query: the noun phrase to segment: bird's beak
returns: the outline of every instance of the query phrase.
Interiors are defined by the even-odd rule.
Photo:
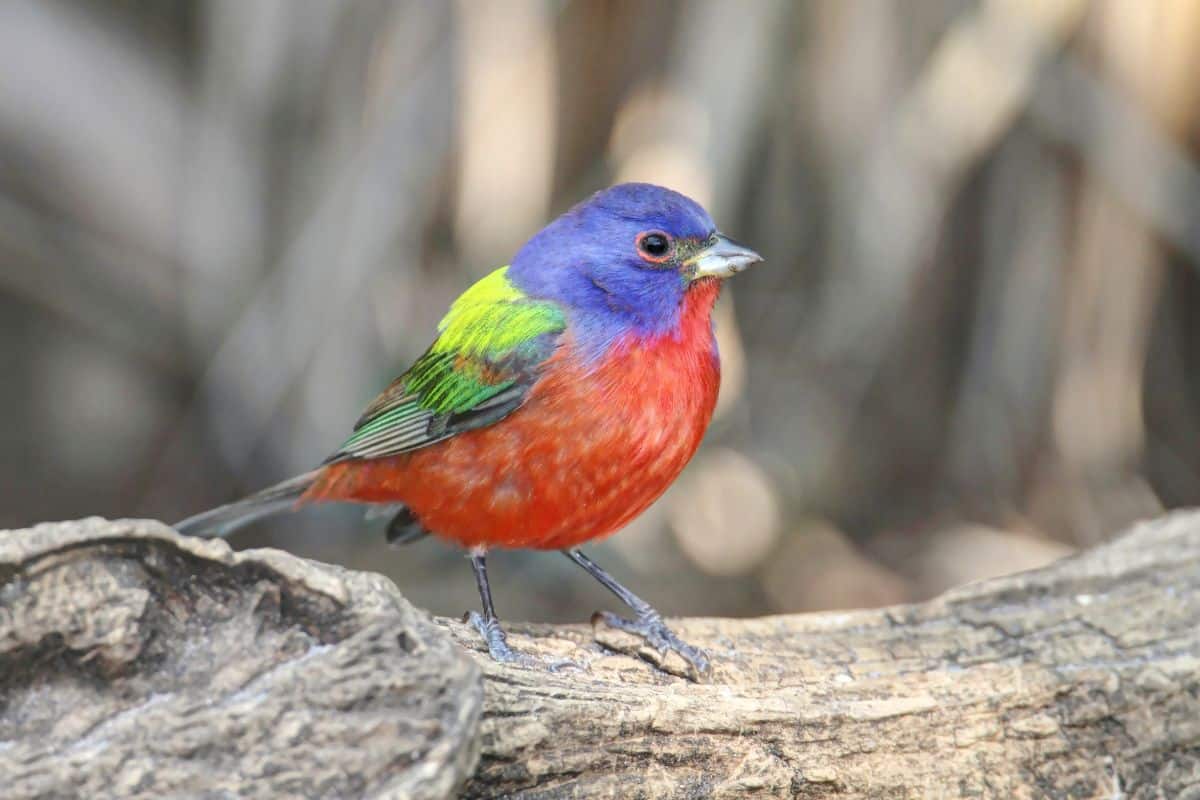
[[[758,253],[717,232],[712,242],[684,262],[688,269],[687,276],[692,280],[711,277],[726,278],[764,260]]]

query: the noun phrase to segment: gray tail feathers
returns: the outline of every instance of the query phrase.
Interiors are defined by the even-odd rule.
[[[264,517],[292,508],[301,495],[311,486],[319,471],[313,471],[285,481],[240,500],[203,512],[176,523],[173,527],[182,534],[210,538],[223,538],[245,525]]]

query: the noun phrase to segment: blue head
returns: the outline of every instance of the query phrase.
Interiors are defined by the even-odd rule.
[[[726,277],[761,259],[755,253],[719,235],[710,216],[698,203],[676,192],[650,184],[626,183],[601,191],[556,219],[529,240],[515,256],[507,275],[516,286],[531,296],[558,301],[569,311],[579,344],[598,355],[613,340],[629,332],[653,338],[676,329],[682,304],[690,287],[699,279]]]

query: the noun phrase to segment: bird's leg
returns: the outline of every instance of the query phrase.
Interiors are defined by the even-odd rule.
[[[606,611],[598,612],[599,617],[609,626],[641,637],[662,654],[672,651],[678,654],[701,675],[708,674],[709,664],[706,654],[701,650],[682,641],[667,627],[659,613],[645,601],[626,588],[576,548],[562,551],[569,559],[584,569],[615,595],[634,612],[634,620],[625,619]]]
[[[546,667],[553,674],[565,668],[582,669],[580,665],[568,659],[555,659],[545,663],[530,655],[514,651],[508,646],[505,634],[495,613],[486,572],[485,551],[480,548],[471,551],[471,561],[482,603],[483,615],[473,611],[469,612],[464,618],[464,622],[469,622],[481,635],[487,645],[490,656],[497,662],[532,668]]]
[[[486,571],[485,552],[481,549],[471,550],[470,558],[482,604],[483,615],[471,610],[465,619],[478,630],[487,645],[489,653],[494,660],[504,663],[525,663],[533,660],[528,657],[515,652],[508,646],[505,634],[495,613]]]

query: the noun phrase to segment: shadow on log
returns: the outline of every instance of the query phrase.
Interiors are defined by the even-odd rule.
[[[711,683],[695,684],[653,669],[636,643],[583,626],[513,626],[510,643],[546,660],[571,659],[579,668],[552,672],[496,665],[487,659],[473,632],[456,621],[430,619],[410,606],[389,581],[264,550],[233,554],[223,543],[184,539],[156,522],[87,520],[0,534],[0,797],[199,795],[350,797],[747,797],[941,797],[1200,798],[1200,514],[1179,514],[1140,526],[1112,544],[1046,568],[959,589],[928,603],[871,611],[677,623],[685,638],[708,648],[715,664]]]

